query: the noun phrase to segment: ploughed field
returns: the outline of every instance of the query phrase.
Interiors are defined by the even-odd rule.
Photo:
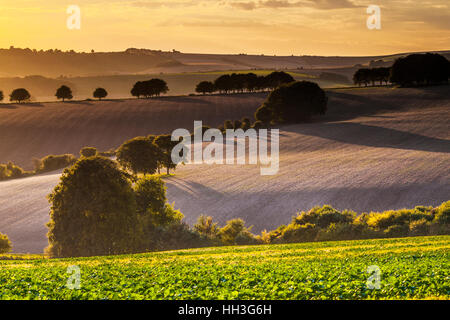
[[[256,234],[264,229],[273,229],[282,224],[287,224],[297,210],[307,210],[316,205],[329,204],[340,210],[351,209],[357,212],[409,208],[419,205],[438,205],[450,199],[450,91],[447,86],[430,88],[400,89],[380,88],[328,90],[329,110],[326,116],[311,123],[280,126],[280,170],[274,176],[261,176],[257,165],[193,165],[179,166],[174,176],[166,178],[169,201],[184,213],[186,222],[192,225],[200,214],[209,215],[222,224],[233,218],[243,218]],[[21,165],[29,165],[32,156],[40,157],[48,154],[75,153],[83,146],[94,146],[101,150],[116,147],[128,138],[153,133],[168,133],[177,128],[193,129],[193,120],[203,120],[204,124],[217,125],[228,119],[232,120],[252,115],[265,98],[265,94],[243,94],[239,95],[203,97],[174,97],[145,100],[134,100],[43,104],[39,106],[6,106],[0,109],[0,163],[11,159]],[[0,182],[0,232],[8,234],[16,252],[40,253],[47,244],[45,224],[48,220],[49,205],[45,197],[58,182],[59,172],[29,178]]]
[[[444,236],[410,238],[307,243],[299,244],[207,248],[132,255],[47,260],[40,257],[19,257],[25,260],[0,260],[0,299],[216,299],[428,299],[449,299],[450,236]],[[80,289],[69,290],[66,286],[70,276],[67,272],[67,267],[77,265],[80,271]],[[379,268],[377,274],[367,273],[369,266],[374,269]],[[378,275],[380,282],[375,282]]]

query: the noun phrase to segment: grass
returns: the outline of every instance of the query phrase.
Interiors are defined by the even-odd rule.
[[[0,260],[0,299],[448,299],[450,293],[449,264],[450,236],[311,243],[280,245],[207,248],[132,255],[66,259]],[[79,265],[81,272],[81,289],[71,291],[65,287],[69,275],[66,271],[69,265]],[[366,285],[369,275],[366,268],[376,264],[381,270],[381,289],[368,289]]]

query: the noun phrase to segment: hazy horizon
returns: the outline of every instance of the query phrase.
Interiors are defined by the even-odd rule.
[[[447,50],[450,37],[450,7],[446,0],[432,0],[425,3],[414,3],[408,0],[387,1],[331,0],[230,0],[194,1],[190,0],[156,1],[92,0],[64,1],[48,0],[45,4],[27,0],[17,0],[12,3],[0,3],[0,47],[5,48],[12,46],[22,48],[71,50],[88,52],[92,50],[104,52],[122,51],[128,48],[144,48],[167,51],[174,49],[186,53],[213,54],[245,54],[288,56],[314,55],[325,56],[374,56],[410,52]],[[371,15],[366,12],[368,5],[378,5],[381,10],[381,29],[369,30],[366,24],[367,18]],[[77,5],[80,9],[81,28],[73,30],[67,29],[68,5]]]

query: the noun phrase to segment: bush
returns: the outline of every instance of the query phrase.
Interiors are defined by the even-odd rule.
[[[35,169],[37,173],[47,172],[65,168],[75,163],[77,159],[73,154],[65,154],[61,155],[49,155],[41,159],[35,159],[34,163]]]
[[[97,155],[97,149],[94,147],[85,147],[80,150],[80,155],[83,157],[91,157]]]
[[[241,219],[232,219],[234,220],[229,220],[225,226],[219,230],[217,234],[222,243],[226,245],[232,245],[253,244],[257,242],[256,238],[251,234],[250,229],[245,227],[245,222]]]
[[[0,254],[5,253],[7,253],[11,251],[12,246],[10,241],[7,235],[0,233]]]
[[[48,235],[49,246],[45,251],[52,257],[69,257],[103,255],[110,255],[135,252],[141,245],[142,237],[142,229],[138,221],[136,202],[135,196],[128,175],[121,171],[115,161],[102,157],[81,158],[70,168],[65,170],[60,178],[60,182],[49,196],[49,200],[51,204],[50,221],[47,225],[49,229]]]
[[[297,123],[309,120],[314,115],[324,115],[327,109],[327,97],[324,91],[316,83],[305,81],[299,81],[282,85],[272,92],[260,108],[255,112],[255,118],[265,123],[273,122],[278,123]]]
[[[116,156],[116,150],[113,148],[107,151],[99,152],[98,153],[99,156],[108,157],[112,157]]]
[[[22,168],[16,165],[12,162],[8,162],[7,164],[0,164],[0,181],[10,179],[20,178],[29,175],[29,172],[24,171]]]
[[[330,224],[335,223],[352,223],[356,214],[356,213],[348,211],[339,212],[339,211],[328,205],[324,205],[323,207],[315,207],[307,212],[303,212],[299,214],[294,218],[293,223],[298,224],[306,224],[308,223],[313,224],[321,228],[327,228]]]
[[[318,232],[318,228],[313,224],[309,223],[303,224],[299,224],[291,223],[285,228],[283,230],[279,238],[278,242],[286,243],[305,242],[313,241],[316,237]]]
[[[208,216],[201,215],[198,219],[196,224],[194,226],[194,230],[199,234],[204,237],[211,239],[217,239],[219,228],[217,223],[214,223],[212,217]]]
[[[442,204],[434,210],[434,218],[430,226],[430,233],[435,235],[446,234],[450,234],[450,201],[448,201]]]
[[[430,224],[426,219],[419,219],[421,220],[416,220],[411,222],[409,226],[409,234],[412,236],[423,236],[429,234]]]

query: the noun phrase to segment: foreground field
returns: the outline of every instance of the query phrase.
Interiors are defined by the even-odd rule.
[[[431,298],[448,299],[450,295],[450,236],[314,243],[241,247],[222,247],[133,255],[54,260],[45,260],[40,258],[20,260],[0,260],[0,299],[422,299]],[[75,291],[65,287],[68,279],[67,266],[78,265],[81,271],[81,288]],[[380,290],[367,288],[368,273],[367,268],[374,265],[381,269]]]

